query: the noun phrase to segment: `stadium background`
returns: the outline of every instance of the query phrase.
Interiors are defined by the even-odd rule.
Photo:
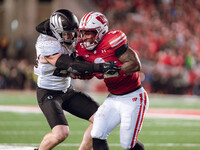
[[[200,146],[200,103],[199,99],[200,91],[200,37],[200,0],[92,0],[0,0],[0,150],[30,150],[38,146],[44,134],[48,132],[49,128],[47,123],[37,104],[35,92],[35,86],[36,76],[33,75],[33,68],[35,60],[35,44],[38,34],[35,30],[35,26],[42,21],[50,16],[52,12],[58,9],[63,8],[69,9],[75,13],[79,19],[86,13],[93,10],[100,11],[106,15],[110,23],[110,29],[120,29],[124,31],[128,37],[129,44],[132,48],[136,49],[143,65],[143,69],[140,73],[144,86],[150,94],[150,107],[144,120],[143,128],[138,138],[145,143],[146,149],[151,150],[167,150],[171,149],[176,150],[199,150]],[[88,127],[88,122],[66,114],[70,124],[70,137],[54,150],[61,150],[65,149],[76,150],[81,142],[84,131]],[[88,92],[101,104],[107,95],[104,83],[100,80],[93,79],[88,81],[73,80],[73,83],[76,88]],[[120,150],[119,137],[119,127],[111,133],[108,140],[112,150]]]
[[[0,89],[18,89],[35,90],[35,77],[33,74],[33,67],[35,59],[35,44],[38,34],[35,30],[35,26],[42,21],[50,16],[52,12],[57,9],[64,8],[71,10],[77,15],[79,20],[86,13],[93,10],[100,11],[106,15],[110,24],[110,29],[120,29],[125,32],[128,38],[130,46],[137,51],[143,65],[143,69],[140,74],[142,79],[143,85],[149,93],[179,94],[200,95],[200,19],[200,0],[149,0],[148,1],[142,0],[72,0],[0,0],[0,85]],[[94,79],[90,81],[73,81],[73,84],[79,89],[101,92],[105,92],[106,90],[102,81]]]

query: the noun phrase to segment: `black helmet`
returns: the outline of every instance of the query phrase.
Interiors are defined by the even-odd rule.
[[[56,37],[59,42],[63,43],[72,44],[74,40],[77,36],[77,32],[79,24],[77,17],[70,11],[65,9],[59,9],[52,14],[50,18],[50,29],[55,37]],[[62,33],[74,33],[74,38],[72,39],[64,39],[62,35],[64,34]]]

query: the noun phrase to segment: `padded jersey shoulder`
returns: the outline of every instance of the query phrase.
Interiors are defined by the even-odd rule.
[[[117,49],[122,46],[122,45],[127,44],[127,38],[125,34],[126,33],[124,33],[120,30],[110,30],[112,31],[108,31],[104,37],[102,39],[103,42],[101,42],[102,44],[103,45],[107,47],[109,47],[113,49]]]
[[[54,38],[50,36],[44,34],[40,34],[37,40],[35,47],[36,47],[37,55],[40,55],[44,57],[44,56],[48,56],[53,55],[57,53],[63,53],[64,51],[64,50],[62,46],[57,40],[57,39]]]

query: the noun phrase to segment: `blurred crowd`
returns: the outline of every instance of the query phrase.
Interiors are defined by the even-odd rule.
[[[36,88],[35,78],[36,78],[33,73],[33,65],[28,63],[29,62],[25,59],[17,60],[4,58],[0,60],[0,89],[20,90],[24,90],[24,89],[28,90],[32,90]]]
[[[27,90],[31,90],[35,89],[36,85],[35,80],[36,80],[36,76],[34,76],[33,71],[33,64],[29,63],[27,59],[21,57],[25,56],[24,55],[22,51],[19,51],[19,47],[23,47],[22,41],[21,43],[19,39],[16,43],[16,45],[15,50],[18,52],[15,58],[11,58],[8,54],[8,50],[10,42],[7,36],[2,36],[0,39],[0,89],[4,89],[17,90],[17,89],[22,90],[26,89]]]
[[[129,44],[139,54],[143,67],[141,75],[143,82],[143,84],[148,91],[152,93],[187,94],[200,95],[200,0],[124,0],[94,0],[99,11],[100,11],[106,15],[109,21],[110,29],[120,29],[125,32],[128,38]]]
[[[105,14],[109,21],[110,29],[119,29],[126,33],[130,45],[138,54],[141,60],[143,68],[140,74],[142,79],[143,85],[148,92],[152,93],[183,94],[200,95],[200,0],[121,0],[90,0],[96,3],[97,10]],[[35,77],[33,74],[33,64],[28,63],[28,61],[22,58],[15,60],[6,59],[7,57],[4,52],[8,43],[5,39],[1,41],[1,55],[2,59],[0,59],[0,89],[35,89]],[[100,82],[97,87],[101,91],[105,91],[102,81]]]

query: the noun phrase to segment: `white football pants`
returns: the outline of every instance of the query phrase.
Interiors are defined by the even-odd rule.
[[[142,124],[145,112],[146,112],[149,106],[149,99],[147,93],[144,89],[143,87],[131,93],[124,95],[117,95],[109,94],[109,95],[104,102],[98,109],[95,115],[94,120],[93,127],[91,132],[92,138],[105,139],[107,139],[108,136],[115,127],[120,124],[120,143],[123,149],[128,149],[133,148],[137,141],[137,137],[142,127]]]

